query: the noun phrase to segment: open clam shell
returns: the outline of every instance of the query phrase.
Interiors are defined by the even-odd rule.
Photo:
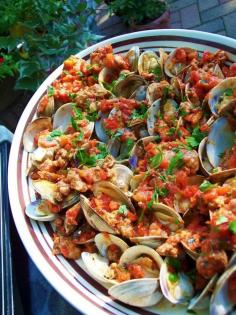
[[[217,280],[218,276],[216,275],[211,278],[211,279],[207,284],[203,290],[192,298],[190,301],[188,306],[188,310],[201,310],[206,309],[209,307],[210,301],[210,292],[214,286]]]
[[[50,85],[47,89],[47,94],[44,95],[39,101],[37,108],[37,116],[40,117],[50,117],[53,115],[55,107],[55,104],[53,95],[50,94],[52,88]]]
[[[138,263],[138,258],[145,256],[149,256],[156,264],[158,272],[159,271],[163,263],[163,261],[160,255],[153,249],[147,246],[143,245],[137,245],[130,247],[124,251],[120,258],[119,264],[124,265],[131,263],[135,261]],[[158,278],[159,276],[159,272],[155,275],[154,276],[153,271],[150,271],[150,275],[148,271],[146,272],[145,278],[151,278],[153,277]]]
[[[142,101],[146,100],[147,87],[146,85],[142,85],[138,87],[130,96],[131,99],[134,99],[138,101]]]
[[[135,209],[132,203],[125,193],[116,186],[110,182],[105,181],[101,181],[96,183],[93,185],[93,192],[95,196],[101,193],[104,193],[111,197],[112,199],[120,201],[128,207],[131,211],[135,212]]]
[[[147,119],[147,126],[148,132],[151,136],[155,135],[154,129],[158,112],[160,112],[161,106],[161,99],[157,99],[159,100],[154,101],[151,106],[148,110]]]
[[[233,275],[235,279],[236,269],[236,265],[233,265],[233,266],[226,270],[221,276],[217,282],[211,298],[210,305],[210,315],[221,315],[230,314],[233,310],[235,306],[231,300],[229,294],[229,280]]]
[[[161,68],[160,59],[154,51],[148,50],[146,51],[144,51],[140,56],[138,62],[138,71],[140,75],[145,74],[151,73],[151,72],[159,67]]]
[[[54,116],[53,123],[53,129],[58,129],[62,132],[66,132],[66,131],[71,124],[71,119],[73,116],[73,112],[74,104],[72,103],[69,103],[62,105],[56,112]],[[82,129],[84,134],[89,135],[88,138],[92,135],[94,127],[94,122],[89,122],[88,120],[88,124],[84,127],[80,129]]]
[[[131,70],[131,71],[135,71],[136,73],[138,66],[138,61],[140,54],[140,48],[138,46],[134,46],[126,53],[125,57],[129,62]]]
[[[119,72],[117,70],[104,67],[99,73],[98,77],[98,81],[100,85],[106,89],[108,89],[108,88],[107,84],[111,84],[113,82],[111,81],[117,80],[117,79],[119,76]],[[114,91],[109,91],[112,92]]]
[[[114,178],[112,179],[112,183],[114,184],[123,191],[126,192],[129,190],[130,181],[133,175],[133,172],[126,166],[122,164],[116,164],[112,169],[114,174]]]
[[[146,85],[146,81],[140,76],[135,74],[128,74],[124,79],[118,80],[114,87],[113,92],[114,90],[114,94],[120,97],[130,98],[133,93],[139,88]]]
[[[58,203],[58,202],[55,197],[55,195],[58,191],[58,187],[56,183],[53,183],[49,181],[40,179],[38,180],[33,180],[31,181],[32,185],[36,192],[40,194],[41,198],[49,201],[53,203],[54,204],[59,204],[62,209],[71,206],[77,202],[78,202],[79,198],[79,194],[77,192],[73,192],[64,199],[62,203]]]
[[[236,104],[236,100],[234,96],[234,92],[236,89],[236,79],[235,77],[231,77],[226,79],[222,81],[212,89],[209,93],[208,101],[211,112],[216,116],[219,115],[223,115],[228,112],[232,114],[232,110],[235,108]]]
[[[53,213],[49,210],[47,202],[45,202],[45,200],[40,199],[32,202],[26,207],[25,212],[28,217],[34,220],[38,221],[47,222],[52,221],[56,218],[56,214]]]
[[[166,74],[170,77],[178,76],[187,66],[188,68],[188,64],[184,64],[180,62],[176,62],[174,61],[178,48],[177,48],[170,53],[164,65],[164,69]],[[193,49],[188,47],[181,47],[181,49],[185,50],[186,53],[191,53],[197,51]]]
[[[33,121],[29,124],[28,125],[24,133],[23,137],[23,141],[24,149],[28,152],[33,152],[36,148],[37,146],[35,142],[35,136],[44,130],[48,130],[50,131],[52,130],[52,126],[51,119],[48,117],[41,117],[43,118],[38,118]]]
[[[182,272],[180,272],[179,271],[177,280],[173,282],[171,281],[170,280],[170,273],[168,270],[168,259],[167,257],[162,265],[160,272],[160,284],[162,291],[163,294],[167,300],[174,304],[182,304],[187,302],[193,297],[194,291],[192,284],[189,277]]]
[[[198,151],[200,166],[201,170],[205,176],[209,176],[212,170],[212,165],[211,165],[207,156],[206,151],[207,137],[206,137],[200,142],[199,146]]]
[[[117,232],[106,223],[93,209],[90,205],[89,200],[89,199],[82,195],[80,195],[80,199],[81,207],[85,216],[86,219],[90,226],[97,230],[101,232],[106,232],[112,234],[116,234]]]
[[[129,305],[140,307],[145,307],[152,306],[156,304],[161,300],[162,296],[161,292],[158,290],[159,284],[157,279],[148,278],[146,279],[135,279],[123,282],[115,285],[110,288],[108,292],[113,298],[118,300]]]
[[[117,283],[117,281],[112,279],[109,279],[109,270],[110,270],[109,266],[109,262],[107,258],[95,253],[82,252],[81,257],[86,268],[90,274],[95,280],[108,284],[113,285]]]
[[[236,138],[235,131],[235,126],[225,117],[221,117],[214,122],[209,133],[206,148],[207,155],[210,163],[213,167],[214,168],[218,166],[220,162],[220,158],[223,153],[228,149],[232,147],[234,143]],[[224,139],[224,141],[221,140]]]
[[[114,235],[106,233],[100,233],[95,236],[95,242],[97,249],[98,247],[99,252],[102,256],[107,257],[107,250],[110,245],[114,244],[120,248],[121,252],[122,253],[126,251],[129,247],[122,239]]]
[[[99,112],[99,115],[100,119],[95,122],[95,131],[97,136],[99,140],[105,143],[107,143],[109,139],[109,137],[105,130],[103,126],[103,119],[108,117],[108,114],[105,114],[101,112]]]

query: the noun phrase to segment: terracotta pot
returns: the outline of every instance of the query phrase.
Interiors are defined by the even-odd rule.
[[[140,25],[135,25],[135,24],[130,26],[130,28],[132,32],[145,30],[154,29],[163,29],[170,28],[170,12],[171,11],[167,10],[158,18],[146,24]]]

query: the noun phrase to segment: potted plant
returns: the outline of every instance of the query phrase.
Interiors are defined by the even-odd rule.
[[[13,0],[9,1],[2,1],[0,8],[0,95],[6,95],[6,100],[1,99],[1,103],[0,110],[8,105],[10,98],[14,93],[13,88],[21,90],[35,91],[44,79],[69,56],[77,53],[88,45],[95,41],[100,37],[91,33],[88,16],[92,17],[95,13],[95,9],[88,2],[75,0],[62,1],[50,0]],[[6,93],[6,87],[10,88],[10,84],[12,89],[10,93]]]
[[[144,0],[146,1],[140,0],[105,0],[105,2],[108,6],[110,14],[114,13],[115,14],[121,17],[121,18],[125,24],[129,25],[132,31],[136,31],[150,29],[164,28],[168,28],[169,26],[170,15],[167,4],[165,0]]]

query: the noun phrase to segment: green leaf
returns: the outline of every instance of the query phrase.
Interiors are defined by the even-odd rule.
[[[162,150],[158,148],[159,153],[155,155],[156,156],[150,158],[150,162],[152,167],[154,168],[158,168],[162,162],[163,160],[163,154]]]
[[[117,158],[117,160],[122,160],[128,158],[132,149],[134,145],[134,140],[130,139],[126,139],[125,143],[122,146],[122,152]]]
[[[76,122],[76,119],[73,117],[71,117],[71,124],[73,128],[75,131],[79,131],[79,128]]]
[[[192,134],[191,136],[186,138],[187,144],[188,144],[190,148],[196,148],[200,143],[203,139],[204,138],[206,137],[207,133],[205,132],[201,132],[199,128],[199,126],[198,126],[193,129]]]
[[[105,144],[100,144],[100,142],[97,146],[97,147],[100,151],[100,153],[96,155],[96,159],[104,159],[109,153]]]
[[[38,61],[32,61],[34,60],[28,61],[20,60],[18,64],[19,70],[19,78],[22,79],[20,78],[30,77],[34,74],[41,69],[41,67]]]
[[[91,166],[95,166],[96,164],[96,157],[94,156],[89,156],[85,150],[86,149],[79,149],[76,154],[76,159],[81,163],[79,164],[83,164]]]
[[[228,88],[224,91],[224,95],[227,96],[233,96],[233,89],[232,88]]]
[[[73,112],[75,116],[74,118],[77,120],[83,120],[84,118],[83,114],[80,108],[76,107],[76,105],[73,105]]]
[[[230,222],[229,226],[229,230],[234,234],[236,234],[236,220],[234,220]]]
[[[147,110],[148,110],[147,106],[144,106],[146,105],[142,103],[139,107],[132,112],[131,119],[145,119],[147,116]]]
[[[54,96],[55,92],[54,88],[52,86],[48,86],[47,91],[47,93],[49,97]]]
[[[209,189],[211,189],[215,187],[216,187],[216,185],[209,182],[210,181],[204,180],[203,182],[199,187],[200,191],[204,192],[205,191]]]
[[[126,205],[121,205],[117,211],[118,213],[124,215],[125,217],[128,213],[128,210]]]
[[[98,119],[98,112],[97,111],[93,111],[93,112],[87,114],[86,117],[87,120],[94,122]]]
[[[181,168],[182,167],[184,163],[183,160],[183,156],[184,156],[182,152],[180,150],[175,156],[171,158],[169,165],[166,172],[167,175],[173,175],[173,172],[177,169]]]

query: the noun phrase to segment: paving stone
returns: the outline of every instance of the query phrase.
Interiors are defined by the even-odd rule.
[[[196,4],[192,4],[194,5],[191,5],[182,9],[181,9],[180,13],[181,15],[181,19],[183,28],[190,28],[196,26],[200,24],[200,18],[198,8]]]
[[[170,6],[170,10],[173,12],[179,10],[192,4],[196,3],[196,0],[177,0],[173,2]]]
[[[218,5],[219,4],[218,0],[198,0],[199,8],[200,11],[203,11]]]
[[[217,18],[219,19],[216,19],[207,23],[205,23],[196,27],[193,28],[199,30],[204,31],[213,32],[217,32],[223,29],[224,29],[224,24],[222,18]]]
[[[227,34],[227,35],[231,37],[236,38],[236,11],[234,12],[233,12],[223,17],[224,21]]]
[[[236,9],[236,0],[233,0],[228,2],[213,8],[201,12],[201,18],[203,22],[206,22],[212,19],[213,19],[226,15],[230,13]]]
[[[173,29],[178,29],[182,28],[182,25],[180,21],[172,23],[171,23],[170,27]]]
[[[174,12],[172,12],[170,16],[171,23],[179,22],[180,20],[180,12],[178,11]]]

